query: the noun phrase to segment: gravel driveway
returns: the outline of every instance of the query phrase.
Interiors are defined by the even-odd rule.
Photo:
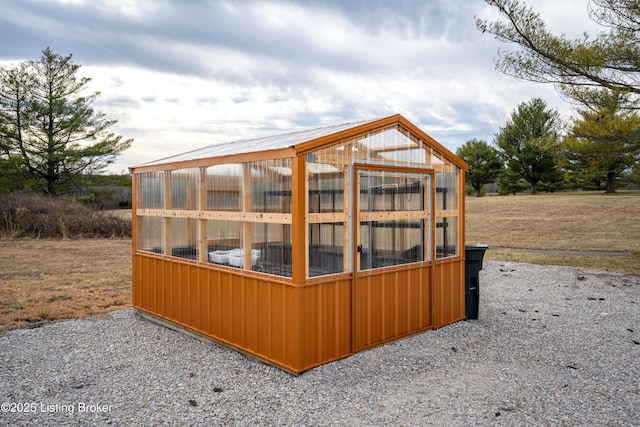
[[[536,425],[625,426],[640,425],[640,277],[559,267],[486,261],[480,277],[481,299],[479,320],[465,321],[385,345],[315,369],[296,377],[224,348],[202,342],[144,320],[131,309],[93,318],[49,324],[40,328],[9,331],[0,335],[0,425],[409,425]]]

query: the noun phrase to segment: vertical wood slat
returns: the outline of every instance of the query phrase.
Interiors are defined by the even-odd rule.
[[[343,272],[349,272],[349,244],[351,237],[349,223],[345,221],[343,224],[343,240],[342,244],[343,250]],[[348,219],[349,213],[350,197],[348,189],[350,188],[349,184],[351,180],[349,170],[346,164],[343,168],[343,181],[344,185],[343,202],[343,217]],[[356,185],[352,181],[350,185]]]
[[[199,262],[208,262],[207,228],[207,220],[202,218],[198,219],[197,238],[197,243],[199,258]],[[198,187],[197,206],[199,212],[205,212],[207,209],[207,194],[206,167],[200,167],[198,170]]]
[[[163,186],[164,202],[163,208],[166,210],[172,209],[172,190],[171,179],[172,171],[165,171],[164,174]],[[170,217],[164,217],[163,222],[164,240],[163,245],[165,254],[171,255],[172,225]]]
[[[242,164],[243,181],[242,186],[242,204],[243,212],[253,212],[253,195],[251,173],[252,163],[248,162]],[[253,223],[251,222],[243,221],[242,225],[243,229],[243,246],[244,253],[243,268],[248,271],[252,269],[252,256],[253,232]]]
[[[308,260],[308,238],[307,234],[308,227],[306,210],[307,208],[306,172],[305,159],[302,154],[292,159],[292,189],[291,193],[292,197],[292,224],[291,228],[292,232],[292,279],[293,283],[298,284],[304,283],[306,272],[306,267]]]

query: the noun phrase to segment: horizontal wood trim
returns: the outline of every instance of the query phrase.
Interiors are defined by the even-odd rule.
[[[164,217],[178,218],[182,218],[197,219],[198,217],[198,211],[194,210],[165,210]]]
[[[355,162],[354,166],[357,172],[362,170],[374,172],[382,171],[404,173],[414,173],[422,175],[431,174],[433,173],[434,169],[432,166],[400,166],[385,164],[365,163]]]
[[[137,208],[135,211],[135,215],[138,216],[162,217],[164,216],[164,212],[166,212],[162,209],[145,209]]]
[[[179,218],[202,219],[248,222],[284,224],[291,224],[293,216],[289,213],[273,213],[251,212],[208,211],[188,210],[174,210],[152,209],[136,209],[136,216]]]
[[[319,223],[326,223],[347,222],[349,216],[344,212],[333,212],[329,213],[312,213],[308,214],[308,224]]]
[[[218,220],[237,221],[242,221],[242,212],[224,211],[200,211],[200,219]]]
[[[245,222],[271,223],[286,224],[292,224],[292,214],[278,213],[263,213],[243,212],[242,215],[242,220]]]
[[[416,220],[425,219],[428,217],[428,213],[424,211],[383,211],[379,212],[359,212],[359,218],[360,222],[377,221],[389,221],[412,220]]]
[[[436,218],[452,217],[456,217],[459,216],[459,210],[457,209],[451,209],[449,210],[436,210],[435,215]]]

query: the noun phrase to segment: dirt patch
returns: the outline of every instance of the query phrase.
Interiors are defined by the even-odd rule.
[[[93,314],[102,313],[131,306],[131,239],[120,239],[36,240],[0,240],[0,331],[20,327],[36,327],[48,322],[59,320],[77,318]]]

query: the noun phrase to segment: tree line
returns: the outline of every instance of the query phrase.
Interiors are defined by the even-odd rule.
[[[547,106],[544,100],[537,98],[521,103],[511,114],[510,118],[495,136],[492,145],[483,140],[472,139],[457,149],[456,154],[470,165],[465,179],[479,197],[484,184],[498,183],[500,194],[510,194],[525,191],[532,193],[541,191],[552,192],[568,188],[614,192],[618,186],[630,183],[640,184],[640,117],[635,111],[621,107],[624,100],[612,94],[607,100],[602,100],[602,107],[594,109],[578,109],[578,115],[564,125],[557,112]]]
[[[540,191],[554,191],[565,188],[603,189],[610,194],[620,182],[640,183],[640,119],[638,115],[640,95],[640,7],[637,0],[589,0],[588,7],[590,18],[606,29],[594,38],[585,33],[582,38],[572,40],[563,35],[552,35],[538,13],[519,0],[484,0],[499,12],[500,18],[492,22],[476,17],[476,26],[482,32],[494,35],[498,40],[515,46],[516,50],[500,50],[495,62],[497,69],[520,80],[554,84],[563,97],[575,105],[576,116],[563,124],[557,112],[549,108],[542,99],[536,98],[520,104],[494,137],[493,144],[474,139],[466,142],[456,153],[470,164],[466,180],[479,195],[483,185],[498,181],[502,195],[527,190],[533,193]]]

